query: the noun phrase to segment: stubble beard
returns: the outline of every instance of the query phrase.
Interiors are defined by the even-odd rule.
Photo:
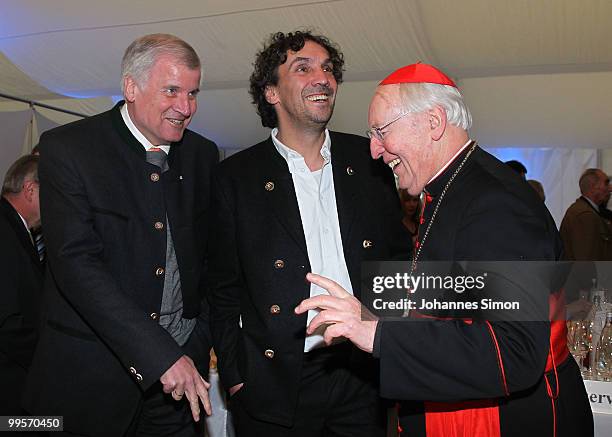
[[[314,130],[324,130],[329,122],[333,114],[335,103],[335,101],[330,105],[328,110],[324,112],[320,110],[318,111],[311,111],[306,109],[304,116],[305,125],[310,128]]]

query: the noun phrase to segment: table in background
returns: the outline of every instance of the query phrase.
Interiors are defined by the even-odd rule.
[[[603,382],[599,381],[585,380],[584,382],[593,413],[595,428],[595,437],[608,437],[612,436],[612,382]]]

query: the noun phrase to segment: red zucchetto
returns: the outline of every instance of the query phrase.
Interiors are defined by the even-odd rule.
[[[430,65],[418,62],[418,63],[409,65],[399,68],[384,79],[379,85],[397,84],[406,83],[431,83],[435,84],[448,85],[456,88],[456,84],[447,76],[441,71]]]

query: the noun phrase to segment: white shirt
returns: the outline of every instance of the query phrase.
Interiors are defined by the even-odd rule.
[[[323,167],[319,170],[311,172],[300,154],[281,143],[277,138],[278,129],[272,129],[271,137],[276,149],[287,162],[293,181],[306,242],[307,250],[312,272],[332,279],[352,294],[352,287],[344,255],[337,209],[331,161],[331,143],[329,132],[325,130],[325,138],[320,153],[324,160]],[[312,349],[325,346],[322,335],[326,326],[322,325],[315,333],[306,337],[304,351],[308,352]],[[312,283],[309,291],[311,297],[322,294],[328,294],[327,291]],[[319,310],[309,310],[307,324],[318,314]]]
[[[34,246],[36,246],[31,232],[25,219],[17,212],[17,213],[22,221],[29,235],[31,241]]]
[[[153,145],[138,129],[132,121],[129,115],[127,104],[123,104],[120,110],[123,119],[126,125],[134,137],[142,144],[146,151],[153,147],[157,147],[164,151],[167,155],[169,153],[170,145]]]

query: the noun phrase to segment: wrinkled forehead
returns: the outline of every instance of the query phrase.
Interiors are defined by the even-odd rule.
[[[376,118],[388,114],[397,110],[400,106],[400,98],[399,85],[393,84],[391,85],[382,85],[377,87],[369,107],[369,116]]]
[[[390,85],[379,85],[376,89],[373,98],[373,103],[376,99],[377,104],[381,104],[392,105],[397,103],[400,97],[400,88],[398,84],[392,84]]]
[[[155,60],[147,71],[148,77],[154,77],[175,76],[186,72],[196,74],[196,72],[200,78],[203,71],[201,67],[194,67],[186,63],[181,58],[171,54],[160,54]]]

